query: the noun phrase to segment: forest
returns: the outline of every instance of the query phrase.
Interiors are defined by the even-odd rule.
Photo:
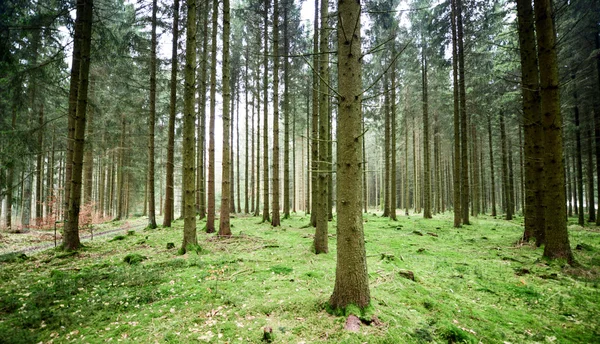
[[[132,342],[313,343],[591,343],[600,341],[600,54],[600,0],[369,0],[365,1],[255,0],[0,0],[0,343]]]

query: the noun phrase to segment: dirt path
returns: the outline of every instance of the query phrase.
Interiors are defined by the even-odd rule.
[[[8,233],[1,233],[0,254],[21,253],[25,253],[29,255],[37,253],[47,249],[55,247],[54,238],[54,232],[51,230],[47,231],[31,230],[25,233],[16,234]],[[102,238],[108,238],[113,237],[119,234],[127,234],[129,230],[139,231],[144,229],[146,225],[144,221],[134,220],[133,221],[124,223],[121,227],[107,230],[102,230],[98,232],[80,231],[80,241],[85,242],[95,240]],[[60,233],[57,236],[56,244],[60,245],[62,239]]]

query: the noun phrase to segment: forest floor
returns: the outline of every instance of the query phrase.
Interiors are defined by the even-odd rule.
[[[327,314],[324,306],[333,289],[336,260],[335,220],[329,225],[329,254],[315,255],[311,250],[314,229],[306,227],[309,217],[296,215],[275,229],[257,218],[240,216],[232,218],[233,238],[218,239],[201,231],[205,222],[198,221],[199,245],[186,255],[178,255],[183,223],[176,220],[173,228],[138,231],[124,229],[121,236],[94,238],[78,253],[65,253],[51,249],[31,254],[6,254],[0,256],[0,343],[56,343],[79,342],[187,343],[192,342],[236,343],[261,342],[265,326],[272,329],[275,343],[452,343],[599,343],[600,336],[600,232],[598,227],[569,226],[571,242],[579,267],[571,267],[562,262],[549,262],[541,259],[543,249],[530,245],[516,245],[523,231],[522,218],[509,222],[484,216],[472,219],[473,224],[459,229],[452,228],[451,213],[424,220],[420,215],[402,216],[396,222],[371,214],[364,214],[365,237],[373,313],[380,321],[362,325],[357,333],[344,330],[345,318]],[[123,223],[106,224],[115,228]]]

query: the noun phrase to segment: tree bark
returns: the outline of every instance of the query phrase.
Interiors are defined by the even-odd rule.
[[[570,247],[565,217],[566,217],[563,155],[562,132],[562,118],[560,109],[558,67],[556,49],[556,39],[552,13],[552,2],[548,0],[534,0],[536,36],[539,49],[538,51],[539,65],[545,67],[540,72],[540,87],[542,122],[544,133],[544,165],[545,171],[552,171],[552,173],[545,173],[545,190],[544,197],[545,209],[546,243],[543,256],[550,259],[564,258],[570,263],[575,263]]]
[[[216,102],[216,73],[217,61],[216,57],[217,51],[217,39],[218,17],[218,0],[213,0],[212,15],[211,44],[211,52],[210,99],[209,135],[208,180],[208,185],[207,216],[206,233],[215,233],[215,217],[216,213],[215,196],[215,124]]]
[[[423,155],[424,163],[423,167],[424,171],[423,195],[424,207],[423,216],[426,220],[432,218],[431,203],[431,187],[430,164],[429,135],[429,125],[428,102],[427,66],[426,47],[425,43],[423,40],[421,67],[422,69],[422,89],[423,123]]]
[[[174,0],[173,35],[172,44],[170,94],[170,106],[168,130],[167,156],[166,173],[166,186],[165,211],[163,221],[163,227],[171,227],[171,223],[174,219],[174,161],[175,137],[176,103],[177,77],[177,52],[179,29],[178,31],[179,19],[179,0]]]
[[[264,52],[263,61],[264,65],[263,84],[264,109],[263,118],[263,211],[262,222],[270,222],[269,199],[269,165],[268,142],[268,91],[269,87],[268,80],[268,44],[269,40],[268,35],[268,18],[269,0],[265,0],[264,5],[264,41],[263,46]]]
[[[288,26],[288,20],[289,6],[292,1],[286,0],[284,2],[283,24],[284,46],[284,92],[283,96],[284,128],[284,150],[283,191],[283,218],[287,220],[290,216],[290,154],[289,145],[290,137],[289,132],[290,128],[289,121],[290,103],[289,99],[290,71],[289,54],[290,48]],[[295,169],[292,169],[292,176],[294,180],[292,192],[292,195],[295,195]],[[295,165],[295,148],[292,151],[294,157],[291,162]],[[295,130],[292,133],[292,139],[295,147]],[[293,207],[295,212],[295,201]],[[295,128],[295,120],[294,123],[294,130]]]
[[[319,11],[319,1],[315,0],[315,10],[313,34],[313,60],[312,101],[312,123],[311,158],[311,216],[310,221],[312,226],[316,228],[317,222],[317,211],[318,207],[317,202],[319,198],[318,192],[320,191],[318,174],[319,166],[319,139],[318,141],[319,133],[319,77],[317,70],[319,63],[319,19],[318,15]]]
[[[81,27],[82,31],[81,39],[80,72],[79,85],[77,95],[77,109],[74,123],[75,127],[73,146],[73,160],[68,216],[64,229],[62,248],[68,251],[80,249],[79,228],[79,215],[81,198],[83,153],[85,129],[85,121],[87,106],[88,76],[89,76],[91,42],[92,20],[92,11],[93,5],[92,0],[79,0],[77,5],[82,7]]]
[[[464,54],[462,8],[462,0],[456,0],[456,13],[458,66],[458,84],[460,97],[460,105],[459,109],[461,121],[461,175],[462,179],[461,192],[461,201],[462,223],[466,225],[470,225],[469,216],[469,204],[470,200],[469,189],[468,147],[467,123],[466,102],[465,71]]]
[[[279,11],[278,0],[273,0],[273,56],[273,114],[273,162],[273,196],[272,205],[273,213],[271,221],[271,225],[274,227],[280,226],[280,204],[280,190],[279,167],[279,84]]]
[[[198,50],[203,49],[198,54],[201,58],[199,71],[198,88],[198,114],[197,141],[198,139],[197,156],[196,187],[196,205],[198,214],[200,219],[205,218],[206,214],[206,156],[205,152],[206,136],[206,113],[207,91],[208,48],[209,34],[208,20],[210,9],[210,1],[201,1],[202,6],[197,6],[198,13],[202,13],[202,47],[198,46]]]
[[[153,0],[152,7],[151,49],[150,64],[150,86],[149,115],[149,129],[148,150],[149,154],[148,161],[148,179],[147,183],[148,213],[148,229],[155,229],[157,226],[156,221],[155,190],[155,141],[156,99],[156,59],[157,37],[156,31],[157,19],[157,0]]]
[[[337,34],[338,44],[338,74],[339,96],[337,132],[338,145],[337,150],[337,197],[338,225],[336,230],[338,243],[337,252],[336,279],[333,293],[329,300],[329,306],[334,309],[343,310],[349,305],[354,305],[362,309],[366,308],[370,303],[370,298],[361,207],[361,192],[360,183],[362,171],[361,141],[363,140],[361,124],[362,115],[361,106],[362,100],[360,18],[361,6],[358,1],[338,0],[338,13],[339,17]]]
[[[507,145],[506,140],[506,132],[504,120],[504,114],[501,112],[499,116],[501,136],[502,158],[502,176],[503,206],[505,213],[505,220],[512,220],[512,208],[510,198],[508,167]]]
[[[575,85],[573,94],[574,102],[574,122],[575,128],[576,150],[576,165],[577,181],[578,203],[579,207],[578,218],[578,223],[581,227],[585,225],[584,215],[584,211],[583,178],[582,156],[581,137],[581,132],[579,115],[578,98],[576,86]],[[575,78],[575,73],[572,76],[573,81]]]
[[[453,123],[454,133],[453,186],[453,198],[454,220],[453,224],[455,228],[461,227],[462,218],[461,205],[461,180],[460,176],[461,172],[460,149],[461,142],[460,133],[460,120],[459,103],[458,80],[458,64],[456,15],[457,9],[456,0],[451,0],[452,10],[451,18],[452,34],[452,57],[453,71],[453,100],[454,110]]]
[[[491,120],[491,116],[488,116],[488,130],[489,146],[490,168],[490,175],[491,197],[491,205],[492,207],[491,216],[495,217],[497,216],[496,203],[496,199],[495,176],[494,161],[493,146],[492,133]]]
[[[391,75],[391,92],[390,96],[391,110],[391,115],[390,119],[391,123],[391,140],[390,144],[391,152],[390,186],[390,212],[389,216],[391,220],[397,221],[396,209],[397,207],[397,182],[396,173],[397,175],[396,167],[397,163],[396,158],[396,90],[396,65],[394,60],[390,73]],[[395,47],[393,50],[395,57]]]

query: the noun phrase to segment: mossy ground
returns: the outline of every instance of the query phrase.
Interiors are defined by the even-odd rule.
[[[176,221],[173,228],[141,231],[117,241],[95,240],[75,255],[68,256],[49,250],[24,260],[8,260],[0,264],[0,343],[75,342],[95,343],[109,341],[189,343],[201,341],[239,343],[260,342],[266,326],[273,328],[274,342],[283,343],[423,343],[427,342],[508,343],[550,342],[561,343],[591,343],[600,341],[600,233],[598,228],[570,226],[570,237],[575,256],[581,267],[573,268],[560,263],[541,260],[542,248],[515,245],[522,233],[522,217],[510,222],[483,216],[472,219],[472,225],[457,229],[451,227],[451,214],[439,215],[429,221],[418,215],[402,217],[396,222],[371,214],[365,214],[365,234],[373,312],[384,325],[380,326],[362,326],[358,333],[343,331],[345,319],[327,314],[325,305],[333,289],[336,255],[335,222],[330,223],[330,254],[315,255],[311,252],[313,228],[303,228],[310,218],[297,215],[282,222],[282,227],[274,229],[252,217],[232,218],[233,238],[221,239],[199,232],[199,247],[185,255],[177,255],[177,248],[182,236],[182,222]],[[134,254],[148,258],[136,264],[129,265],[123,259]],[[413,271],[415,281],[402,277],[400,271]],[[168,242],[175,243],[176,248],[166,249]],[[197,228],[205,227],[200,220]]]

